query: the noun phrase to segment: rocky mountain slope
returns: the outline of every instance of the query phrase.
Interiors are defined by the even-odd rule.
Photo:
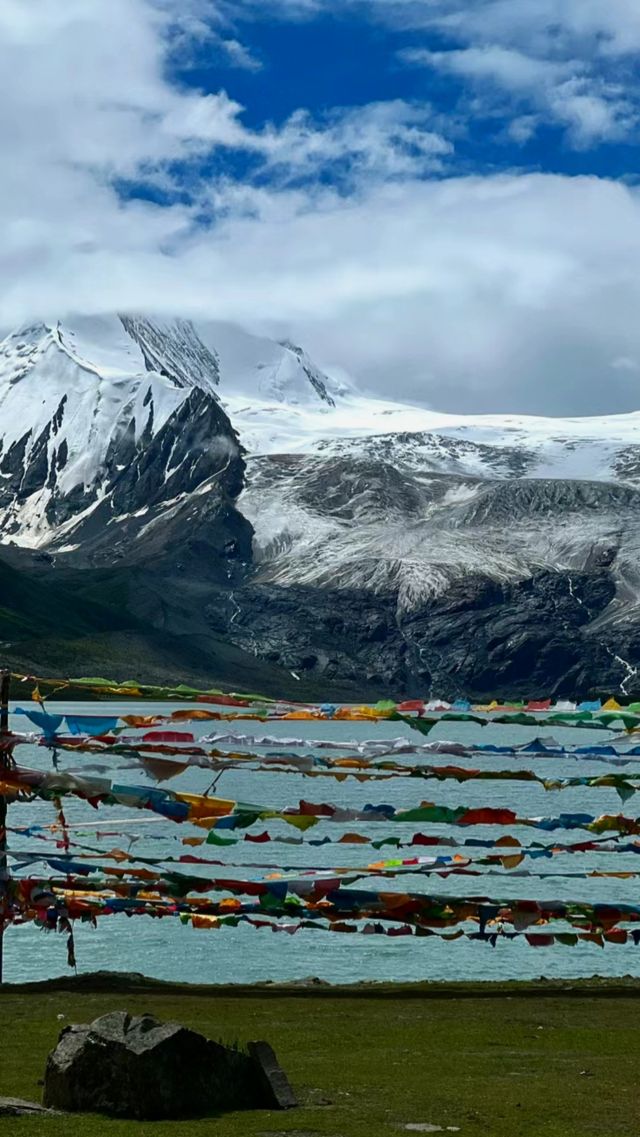
[[[571,694],[607,690],[640,694],[640,415],[564,420],[443,415],[361,395],[348,383],[329,378],[295,345],[262,339],[226,324],[116,317],[33,324],[0,343],[0,528],[12,599],[0,621],[6,656],[65,669],[68,658],[123,674],[139,666],[156,675],[173,670],[239,685],[254,684],[294,695],[454,694]],[[81,597],[81,627],[34,616],[34,597]]]

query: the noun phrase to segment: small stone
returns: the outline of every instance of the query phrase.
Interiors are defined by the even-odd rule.
[[[444,1130],[442,1126],[429,1123],[411,1123],[404,1126],[405,1130],[416,1132],[429,1133],[443,1132]]]
[[[299,979],[293,980],[285,986],[308,987],[329,987],[331,984],[327,981],[315,976],[310,976]]]
[[[0,1097],[0,1117],[37,1116],[56,1116],[55,1111],[50,1110],[37,1103],[31,1102],[16,1098],[6,1097]]]
[[[319,1131],[311,1130],[289,1130],[285,1131],[279,1130],[269,1130],[267,1131],[261,1131],[258,1135],[258,1137],[322,1137],[322,1135]]]
[[[425,1133],[448,1132],[458,1132],[460,1131],[459,1127],[453,1126],[442,1126],[430,1123],[409,1123],[404,1126],[404,1129],[409,1131]]]

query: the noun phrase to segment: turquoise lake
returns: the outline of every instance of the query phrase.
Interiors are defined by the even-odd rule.
[[[537,977],[640,976],[640,947],[581,944],[575,947],[531,948],[524,939],[498,942],[496,947],[463,939],[448,943],[429,938],[340,935],[300,931],[294,937],[244,926],[211,932],[183,926],[178,919],[116,915],[98,919],[98,929],[77,923],[75,936],[78,971],[140,972],[161,979],[207,983],[240,983],[293,980],[313,976],[338,984],[366,980],[482,980]],[[282,808],[305,798],[359,808],[372,801],[412,807],[427,799],[444,805],[505,806],[524,816],[541,816],[571,811],[637,815],[640,795],[622,805],[614,789],[580,788],[548,793],[538,784],[507,782],[436,783],[396,778],[385,783],[310,779],[300,774],[228,770],[218,780],[217,795]],[[189,850],[180,843],[182,836],[203,836],[203,830],[154,818],[150,813],[105,805],[96,809],[71,796],[63,803],[69,824],[83,823],[84,842],[109,849],[124,839],[104,836],[104,831],[126,829],[135,851],[156,857],[194,852],[226,865],[312,866],[326,868],[363,865],[395,854],[393,848],[376,852],[368,846],[250,844]],[[501,876],[368,878],[354,886],[460,895],[638,902],[640,877],[627,880],[517,877],[505,871]],[[67,973],[66,937],[27,926],[9,928],[4,943],[6,983],[48,978]],[[288,722],[227,724],[238,733],[342,741],[418,737],[401,723]],[[553,737],[573,746],[608,740],[605,732],[440,724],[429,738],[521,745],[536,736]],[[409,840],[416,831],[496,839],[510,831],[523,842],[578,841],[589,838],[582,830],[549,834],[530,828],[456,830],[451,827],[355,822],[347,827],[379,839],[391,835]],[[469,760],[429,755],[409,759],[415,762],[485,766],[493,769],[532,768],[549,776],[602,775],[611,768],[586,760],[478,758]],[[640,871],[640,857],[633,854],[588,854],[525,862],[530,869],[553,873],[568,871]],[[109,775],[121,783],[152,784],[138,765],[126,758],[60,753],[58,767],[91,774],[93,764],[109,765]],[[56,711],[82,714],[167,713],[179,704],[68,703],[54,705]],[[56,815],[49,802],[10,805],[8,826],[50,824]],[[203,794],[212,784],[212,771],[192,769],[163,785],[171,789]],[[37,746],[20,746],[15,753],[20,766],[50,768],[51,752]],[[340,837],[343,827],[322,821],[307,838]],[[9,832],[9,849],[35,849],[39,842]],[[227,728],[225,723],[183,724],[200,736]],[[289,825],[269,823],[271,834],[296,835]],[[186,866],[185,872],[219,873],[215,866]],[[27,730],[27,719],[11,716],[16,731]],[[29,875],[48,876],[47,866],[37,865]],[[449,848],[422,849],[421,854],[451,853]],[[640,760],[623,771],[640,770]]]

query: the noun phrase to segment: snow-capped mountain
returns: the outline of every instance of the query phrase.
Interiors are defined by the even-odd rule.
[[[33,588],[69,583],[84,596],[114,596],[139,628],[150,629],[206,671],[216,658],[217,678],[240,683],[255,664],[260,681],[310,682],[320,691],[344,689],[385,693],[541,693],[613,687],[639,691],[640,658],[640,413],[592,420],[446,415],[369,396],[327,375],[298,346],[258,337],[232,325],[129,315],[37,322],[0,342],[0,531],[10,563],[33,575]]]
[[[29,548],[74,543],[77,526],[99,510],[101,521],[113,525],[130,513],[161,507],[219,475],[240,448],[224,409],[225,403],[254,406],[260,402],[292,406],[316,403],[329,409],[342,388],[322,375],[299,349],[262,340],[225,324],[209,324],[197,330],[188,320],[159,321],[140,317],[109,317],[37,324],[16,331],[0,343],[0,531],[4,537]]]

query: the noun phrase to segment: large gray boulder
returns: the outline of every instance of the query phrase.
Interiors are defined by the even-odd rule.
[[[64,1111],[94,1112],[141,1120],[155,1120],[206,1116],[229,1110],[288,1108],[296,1103],[285,1076],[276,1063],[266,1072],[259,1052],[248,1054],[212,1041],[176,1023],[164,1023],[149,1015],[132,1017],[125,1012],[113,1012],[88,1024],[67,1027],[61,1034],[56,1048],[48,1057],[45,1074],[43,1100],[45,1106]]]

